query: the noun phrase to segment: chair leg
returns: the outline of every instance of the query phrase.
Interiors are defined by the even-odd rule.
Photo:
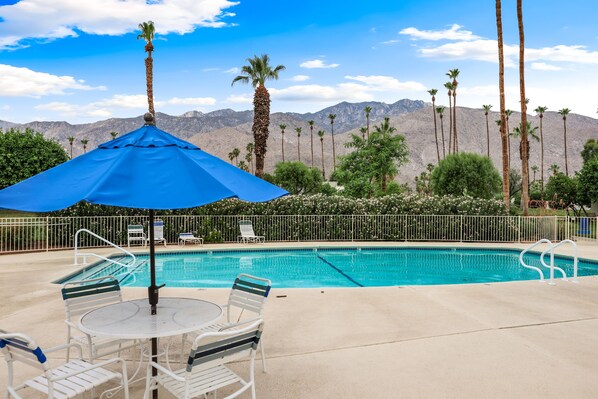
[[[261,353],[262,365],[262,369],[263,373],[265,373],[267,372],[266,367],[265,352],[263,342],[263,340],[260,340],[259,344]],[[254,390],[254,388],[251,389]]]

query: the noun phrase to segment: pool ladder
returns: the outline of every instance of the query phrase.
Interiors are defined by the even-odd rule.
[[[578,268],[577,244],[571,240],[567,239],[553,244],[549,239],[541,239],[522,251],[519,257],[519,262],[523,267],[537,271],[539,273],[541,282],[545,282],[543,270],[538,267],[526,264],[523,258],[524,254],[541,244],[548,244],[548,248],[540,254],[540,262],[542,266],[549,269],[549,284],[554,286],[554,273],[555,269],[561,273],[563,281],[569,281],[565,272],[562,268],[555,266],[554,257],[555,249],[565,244],[571,244],[574,249],[573,278],[571,282],[576,283],[578,282],[577,278]],[[544,256],[548,253],[550,253],[550,264],[545,263]]]
[[[93,232],[87,229],[81,229],[76,232],[75,237],[74,260],[74,265],[78,265],[78,258],[79,256],[83,257],[83,264],[87,264],[87,257],[92,256],[122,267],[131,267],[135,266],[136,261],[136,257],[132,253],[117,245],[113,243]],[[123,263],[113,259],[107,258],[98,254],[91,252],[79,252],[79,236],[83,231],[110,245],[116,249],[122,252],[127,256],[133,258],[127,263]]]

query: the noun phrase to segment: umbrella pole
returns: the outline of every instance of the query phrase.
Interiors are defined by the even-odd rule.
[[[151,315],[156,315],[156,306],[158,302],[158,293],[159,287],[156,286],[155,263],[154,218],[154,209],[149,209],[149,223],[150,259],[150,274],[151,282],[148,290],[149,302],[151,306]],[[156,363],[158,362],[158,357],[157,338],[151,338],[151,351],[152,361]],[[157,377],[157,369],[152,366],[152,377]],[[153,399],[158,399],[158,393],[157,389],[152,392]]]

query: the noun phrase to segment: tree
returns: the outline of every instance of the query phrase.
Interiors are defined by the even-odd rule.
[[[524,41],[524,30],[522,8],[522,0],[517,0],[517,10],[519,37],[519,69],[520,91],[521,119],[520,128],[521,139],[520,143],[521,149],[522,173],[522,192],[523,214],[524,216],[528,216],[529,196],[529,179],[528,152],[527,127],[529,126],[527,122],[527,104],[529,101],[525,95],[525,81],[524,58],[524,52],[525,48]]]
[[[302,129],[301,127],[296,127],[295,130],[297,134],[298,142],[297,147],[298,157],[298,161],[300,161],[300,140]]]
[[[444,106],[440,106],[436,107],[436,112],[439,116],[440,118],[441,132],[442,144],[443,154],[443,158],[446,157],[445,144],[445,137],[443,125],[443,115],[445,108]]]
[[[279,127],[281,130],[281,138],[282,156],[282,161],[285,162],[284,143],[284,137],[286,126],[285,124],[280,124]]]
[[[453,108],[453,115],[452,119],[453,127],[453,148],[455,153],[459,151],[458,146],[457,126],[456,119],[456,103],[457,89],[458,83],[457,78],[460,72],[458,69],[452,69],[446,74],[452,81]]]
[[[331,126],[331,130],[333,159],[333,174],[336,169],[336,156],[335,149],[334,130],[334,121],[336,117],[336,114],[332,114],[327,115],[330,120]]]
[[[567,176],[561,172],[558,172],[552,176],[550,176],[546,185],[546,194],[548,198],[555,202],[556,206],[560,208],[567,208],[577,203],[578,182],[576,178]]]
[[[487,156],[490,157],[490,146],[489,141],[490,143],[489,126],[488,115],[490,110],[492,107],[492,105],[483,105],[483,107],[485,115],[487,132]]]
[[[549,169],[553,175],[560,173],[560,166],[556,164],[551,164],[549,168]]]
[[[584,164],[591,160],[592,159],[598,157],[598,141],[594,139],[589,139],[584,145],[583,149],[581,153],[582,158]]]
[[[270,123],[270,96],[268,91],[265,86],[265,82],[272,79],[277,80],[280,72],[285,69],[285,66],[279,65],[273,68],[270,64],[269,56],[266,53],[259,57],[255,54],[253,58],[246,59],[249,65],[244,65],[241,69],[241,75],[235,77],[232,82],[232,86],[237,82],[247,83],[251,82],[252,86],[255,90],[253,103],[254,105],[254,117],[252,131],[254,136],[255,150],[255,175],[262,178],[264,174],[264,162],[267,149],[267,141],[269,134],[268,128]]]
[[[539,169],[537,165],[533,165],[531,168],[531,169],[533,173],[533,178],[532,182],[533,184],[536,180],[536,175]]]
[[[314,120],[310,120],[309,119],[308,124],[310,128],[310,139],[311,159],[311,166],[313,169],[314,165],[314,158],[313,139],[313,130],[315,122]]]
[[[366,121],[367,137],[369,140],[370,130],[370,114],[372,110],[372,107],[370,106],[366,106],[364,109],[366,117]]]
[[[431,183],[435,195],[467,195],[478,198],[492,199],[500,190],[500,175],[489,158],[477,154],[464,152],[449,155],[437,165],[432,172]]]
[[[239,148],[234,148],[232,151],[232,152],[238,167],[239,162],[238,158],[240,154],[240,152]]]
[[[366,138],[367,129],[366,127],[362,127],[359,129],[361,134],[362,134],[362,139],[365,140]]]
[[[432,105],[434,121],[434,126],[435,140],[436,146],[438,163],[441,160],[438,140],[437,123],[436,117],[435,96],[439,90],[436,89],[432,89],[428,90],[428,92],[432,97]]]
[[[395,134],[396,129],[390,125],[390,119],[385,117],[383,122],[378,126],[374,126],[374,130],[370,135],[369,140],[364,140],[355,134],[351,135],[351,140],[346,146],[355,150],[342,157],[336,176],[338,181],[344,188],[348,195],[360,197],[371,197],[378,188],[383,195],[387,193],[389,185],[388,181],[391,176],[395,176],[398,172],[398,168],[408,160],[408,151],[404,136]]]
[[[321,147],[321,159],[322,171],[322,175],[323,179],[325,179],[325,175],[324,156],[324,151],[323,144],[325,132],[323,130],[319,130],[317,133],[320,139]]]
[[[247,153],[245,159],[249,164],[251,172],[252,173],[254,173],[253,164],[253,155],[254,149],[255,147],[253,142],[251,142],[246,145],[246,149]]]
[[[64,162],[68,161],[69,157],[63,147],[56,141],[52,139],[47,139],[40,133],[34,131],[33,129],[27,128],[23,131],[12,128],[6,131],[0,130],[0,170],[0,190],[5,188],[44,171]]]
[[[235,158],[235,156],[234,151],[232,151],[228,153],[228,157],[232,165],[233,164],[235,163],[233,162]]]
[[[80,141],[83,146],[84,153],[86,153],[87,143],[88,145],[89,140],[87,139],[81,139],[81,141]]]
[[[565,175],[569,177],[568,168],[567,146],[567,137],[566,122],[567,116],[571,111],[571,110],[567,108],[563,108],[557,112],[561,115],[563,120],[564,136],[564,145],[565,167]]]
[[[425,171],[421,173],[419,177],[417,176],[415,177],[416,191],[419,195],[431,196],[433,193],[431,182],[431,175],[435,165],[428,163]]]
[[[113,141],[118,135],[118,133],[114,131],[110,132],[110,134]]]
[[[146,74],[146,87],[148,102],[148,111],[155,117],[153,90],[153,62],[152,53],[154,49],[153,42],[155,31],[154,23],[150,21],[138,24],[138,26],[142,33],[137,36],[137,40],[142,39],[146,42],[144,50],[148,55],[145,60]]]
[[[244,162],[246,161],[240,160],[242,161],[239,161],[237,166],[238,168],[247,172],[249,172],[249,170],[248,165]]]
[[[504,71],[504,49],[502,23],[501,0],[495,0],[497,31],[498,54],[499,62],[499,86],[500,108],[501,122],[500,126],[501,134],[502,156],[502,168],[503,182],[502,186],[503,198],[507,211],[510,207],[509,182],[509,171],[510,167],[509,162],[509,150],[508,135],[506,131],[505,98]]]
[[[506,132],[507,136],[508,152],[509,167],[510,169],[511,161],[511,153],[510,136],[509,119],[513,112],[512,110],[508,109],[505,110],[506,122]]]
[[[452,82],[448,82],[444,84],[444,87],[448,90],[447,93],[449,101],[449,134],[448,149],[448,153],[451,154],[452,145],[453,133],[453,125],[452,120],[453,116],[452,111],[452,91],[454,88]]]
[[[273,182],[286,190],[291,194],[314,194],[319,192],[323,182],[323,176],[317,168],[309,168],[300,161],[278,162],[275,167]]]
[[[70,151],[70,159],[72,159],[73,155],[73,143],[75,139],[75,137],[73,136],[68,136],[67,139],[69,143]]]
[[[584,162],[583,166],[578,175],[578,197],[583,203],[588,205],[592,203],[598,202],[598,157],[595,156]]]
[[[544,188],[544,153],[543,130],[543,123],[542,125],[544,113],[547,111],[548,107],[544,106],[539,106],[533,111],[537,113],[540,119],[540,125],[539,123],[540,133],[541,155],[540,173],[541,185],[541,197],[543,200]]]

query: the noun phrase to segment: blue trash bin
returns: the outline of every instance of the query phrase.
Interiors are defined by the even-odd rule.
[[[579,235],[589,235],[591,234],[589,222],[589,218],[585,217],[580,219],[579,229],[577,233]]]

